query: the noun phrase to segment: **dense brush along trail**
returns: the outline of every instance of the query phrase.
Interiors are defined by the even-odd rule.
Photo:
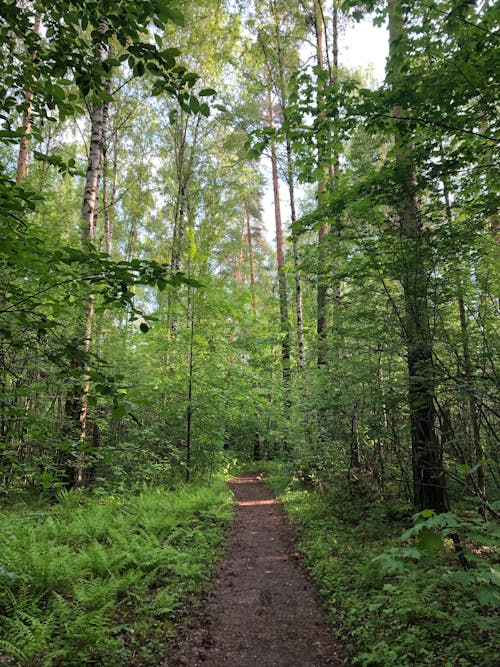
[[[212,667],[316,667],[338,665],[344,649],[334,643],[325,623],[316,593],[301,564],[299,554],[295,551],[292,531],[280,503],[275,499],[271,490],[265,486],[259,473],[249,473],[235,478],[230,483],[236,499],[236,519],[230,543],[213,590],[199,615],[177,641],[162,666],[201,665]]]

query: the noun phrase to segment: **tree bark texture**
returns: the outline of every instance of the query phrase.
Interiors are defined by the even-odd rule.
[[[246,225],[248,249],[249,254],[250,274],[250,283],[252,303],[252,307],[254,318],[257,313],[256,290],[255,265],[254,259],[253,240],[251,228],[251,218],[248,209],[246,209]]]
[[[284,244],[283,239],[279,185],[278,166],[275,141],[271,140],[271,159],[274,205],[276,233],[276,239],[278,274],[279,299],[280,313],[280,327],[282,358],[282,365],[285,400],[287,404],[289,400],[288,396],[290,383],[290,338],[286,282]],[[269,80],[268,95],[268,105],[269,127],[274,128],[274,114],[270,87],[271,85]]]
[[[446,511],[448,507],[441,447],[435,430],[435,382],[427,287],[426,251],[420,205],[417,193],[418,186],[416,169],[412,159],[412,145],[407,129],[400,123],[396,128],[396,166],[400,190],[399,219],[402,261],[402,273],[401,280],[404,298],[404,332],[407,352],[408,388],[411,433],[414,505],[418,510],[433,509],[437,512]],[[401,0],[389,0],[389,31],[390,41],[387,79],[396,90],[403,75],[402,69],[406,55],[404,41],[404,19]],[[404,98],[394,110],[395,117],[402,117],[406,111]]]
[[[327,364],[327,315],[328,299],[327,295],[328,287],[328,249],[327,245],[329,230],[328,224],[324,221],[318,232],[318,272],[317,295],[317,343],[318,347],[317,362],[319,366]],[[318,205],[322,204],[327,189],[328,171],[325,167],[325,148],[322,134],[323,118],[322,108],[324,101],[324,84],[318,80],[317,92],[318,120],[318,144],[317,153],[319,181],[318,179],[317,193]],[[321,70],[324,66],[324,50],[325,30],[323,13],[321,4],[318,0],[314,0],[316,43],[316,59],[317,67]]]
[[[65,402],[65,414],[69,423],[69,436],[78,443],[74,456],[68,464],[66,469],[67,485],[72,488],[80,488],[83,483],[83,473],[84,445],[87,439],[87,426],[89,378],[85,361],[88,357],[91,343],[95,298],[94,294],[89,293],[87,299],[87,307],[82,319],[81,358],[76,358],[72,364],[76,370],[82,370],[83,376],[83,388],[78,382],[70,391]],[[81,213],[82,229],[82,241],[84,245],[94,246],[96,238],[96,217],[98,196],[106,128],[108,117],[108,102],[94,107],[91,113],[91,133],[89,151]],[[111,86],[109,80],[107,87]]]
[[[300,258],[298,244],[295,240],[293,246],[293,253],[295,273],[295,299],[298,347],[298,362],[299,368],[305,368],[306,364],[305,347],[305,339],[303,321],[303,308],[302,285],[300,267]],[[286,127],[288,118],[288,100],[287,85],[285,79],[285,68],[281,34],[280,30],[279,9],[272,0],[271,5],[276,44],[277,68],[279,81],[277,87],[283,121]],[[287,129],[286,131],[286,156],[287,162],[286,167],[291,223],[292,227],[296,221],[295,186],[292,143]],[[262,44],[265,55],[267,49]]]
[[[22,123],[23,127],[23,136],[22,134],[19,150],[16,177],[16,183],[18,184],[26,178],[27,172],[27,167],[29,151],[29,138],[31,130],[31,120],[33,109],[33,91],[29,89],[26,93],[26,111],[24,115]],[[40,34],[41,22],[41,13],[36,13],[33,29],[34,34],[38,36]],[[31,57],[32,64],[36,57],[36,51]]]

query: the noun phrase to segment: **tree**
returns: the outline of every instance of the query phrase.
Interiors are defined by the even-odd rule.
[[[276,232],[276,243],[280,313],[280,331],[282,354],[282,362],[283,382],[285,394],[285,403],[289,401],[288,395],[290,382],[290,341],[287,288],[286,281],[284,244],[283,235],[277,157],[275,140],[271,139],[270,144],[275,224]],[[268,87],[268,111],[269,127],[272,131],[274,127],[274,113],[272,96],[271,91],[271,83],[269,80]]]
[[[134,311],[133,293],[127,288],[134,283],[154,281],[164,285],[170,282],[165,268],[135,260],[132,265],[117,264],[100,256],[96,244],[97,201],[102,168],[109,104],[113,97],[111,88],[113,73],[119,71],[120,63],[126,60],[132,78],[144,76],[147,67],[151,74],[156,95],[164,91],[186,107],[193,106],[206,112],[208,105],[197,102],[191,90],[198,77],[176,63],[177,49],[161,49],[157,41],[152,46],[148,30],[153,21],[161,28],[167,22],[182,23],[180,12],[161,3],[150,3],[139,8],[121,3],[98,5],[91,17],[79,3],[54,3],[43,14],[44,31],[39,30],[39,13],[28,3],[18,16],[12,3],[7,3],[1,26],[6,41],[13,49],[2,52],[6,72],[12,73],[6,84],[10,89],[4,105],[4,120],[10,131],[4,137],[11,142],[21,137],[17,194],[6,199],[6,212],[19,226],[10,224],[12,244],[6,248],[5,260],[15,271],[9,274],[10,283],[23,293],[10,295],[4,312],[14,321],[13,328],[25,327],[28,320],[34,320],[34,331],[40,331],[39,322],[45,322],[43,331],[60,325],[37,312],[42,305],[36,303],[37,291],[18,278],[25,266],[15,261],[16,248],[25,247],[24,256],[35,278],[49,283],[41,292],[56,291],[60,285],[77,283],[82,309],[68,328],[74,332],[65,345],[65,353],[70,359],[70,378],[65,406],[67,419],[66,437],[72,444],[66,462],[68,485],[81,485],[83,451],[86,447],[89,379],[104,376],[96,369],[95,358],[90,349],[95,300],[94,291],[85,287],[89,282],[101,286],[99,291],[108,305],[120,301]],[[37,238],[32,241],[27,233],[33,230],[21,220],[39,209],[38,199],[25,183],[28,140],[43,140],[42,124],[46,121],[55,122],[54,113],[62,120],[80,113],[81,95],[88,105],[90,118],[90,140],[81,216],[82,249],[47,250]],[[33,151],[37,159],[58,167],[62,172],[72,174],[77,170],[75,160],[63,161],[60,156]],[[79,280],[72,271],[69,278],[56,276],[56,268],[62,264],[81,266]],[[14,120],[16,111],[23,112],[23,124],[19,130],[12,130],[9,113]],[[23,78],[13,76],[16,57],[21,61]],[[34,30],[22,32],[32,24],[32,14],[36,14]],[[113,388],[101,386],[108,395],[114,393]],[[49,261],[52,265],[52,273],[42,266]],[[14,201],[20,196],[21,208]],[[110,240],[109,225],[105,233]],[[1,181],[4,189],[8,181]]]
[[[428,283],[427,250],[418,196],[418,178],[412,158],[411,138],[401,123],[396,127],[395,152],[395,174],[399,187],[397,213],[404,257],[402,283],[404,294],[404,334],[406,343],[408,368],[414,496],[415,506],[421,510],[431,508],[438,512],[446,511],[447,505],[441,448],[435,431],[435,411],[434,406],[435,380],[427,287]],[[403,118],[408,112],[408,104],[398,86],[406,57],[403,8],[400,0],[389,0],[389,22],[390,44],[388,67],[388,78],[395,99],[401,94],[400,102],[394,109],[394,117]]]

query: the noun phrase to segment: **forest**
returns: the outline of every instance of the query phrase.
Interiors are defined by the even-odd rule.
[[[490,0],[55,0],[0,0],[0,650],[0,663],[10,667],[143,666],[188,664],[168,659],[173,642],[210,586],[234,524],[234,499],[227,480],[247,470],[262,472],[293,525],[300,558],[319,592],[329,628],[343,648],[335,664],[372,666],[487,667],[500,661],[498,636],[500,483],[498,365],[500,299],[499,134],[500,11]],[[370,64],[377,57],[366,43],[364,67],[348,67],[345,55],[353,25],[371,23],[388,36],[384,78],[378,81]]]

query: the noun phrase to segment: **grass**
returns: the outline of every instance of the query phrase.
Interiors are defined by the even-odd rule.
[[[408,519],[396,518],[402,514],[395,507],[379,502],[362,504],[333,493],[324,493],[302,488],[282,471],[272,473],[267,480],[282,501],[295,527],[306,564],[321,593],[335,633],[351,653],[348,664],[366,667],[487,667],[500,662],[495,646],[495,609],[476,600],[473,589],[456,582],[462,577],[455,555],[448,550],[429,554],[422,553],[414,546],[401,547],[399,537],[408,526]]]
[[[133,664],[157,665],[162,652],[162,640],[173,634],[186,615],[190,601],[208,586],[232,515],[230,491],[222,480],[207,486],[185,486],[173,491],[145,487],[139,494],[88,498],[76,493],[65,494],[57,505],[30,511],[29,506],[0,512],[0,664],[18,667],[67,667],[99,664],[104,667]]]

